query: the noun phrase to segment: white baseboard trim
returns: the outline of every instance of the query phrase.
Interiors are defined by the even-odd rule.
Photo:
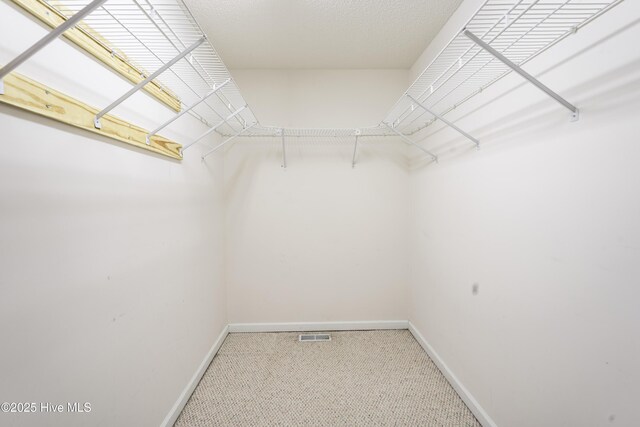
[[[180,395],[175,403],[165,418],[161,425],[163,427],[169,427],[173,426],[198,384],[214,357],[217,353],[229,332],[229,325],[226,325],[200,365],[187,385]]]
[[[456,392],[471,411],[483,427],[497,427],[495,423],[489,416],[467,389],[463,385],[426,340],[415,327],[411,322],[408,322],[408,329],[439,369]]]
[[[250,332],[296,332],[319,331],[361,330],[401,329],[408,329],[410,323],[405,320],[396,320],[394,321],[356,321],[334,322],[303,322],[281,323],[241,323],[229,324],[229,333]]]

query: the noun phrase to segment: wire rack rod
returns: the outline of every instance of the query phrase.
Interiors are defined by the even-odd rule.
[[[353,142],[354,136],[365,137],[373,137],[390,136],[394,134],[382,126],[378,126],[359,128],[283,128],[271,126],[266,126],[256,125],[247,136],[266,137],[275,136],[279,137],[283,135],[287,138],[311,138],[315,137],[326,138],[352,138],[350,141]]]
[[[79,26],[113,53],[129,62],[142,72],[143,77],[150,75],[203,36],[203,32],[182,0],[109,0],[83,20]],[[184,107],[192,105],[226,81],[231,79],[231,75],[208,39],[201,45],[154,80],[165,91],[176,95]],[[246,104],[236,83],[233,80],[188,113],[212,127]],[[225,122],[217,131],[222,134],[237,132],[256,120],[250,108],[245,108],[229,122]],[[87,4],[88,0],[44,0],[49,5],[68,19]]]
[[[162,16],[158,13],[153,5],[147,0],[145,0],[150,12],[147,11],[137,0],[133,0],[137,7],[145,16],[158,30],[173,47],[175,49],[179,51],[181,47],[176,44],[181,45],[183,50],[186,47],[176,33],[167,23]],[[202,79],[205,84],[215,81],[202,65],[198,58],[192,56],[189,61],[189,65],[198,76]],[[231,111],[233,107],[227,98],[222,93],[216,92],[216,96],[227,109]],[[223,117],[206,101],[203,103],[210,108],[215,115],[222,119]],[[161,22],[168,31],[163,30],[159,24],[155,20],[151,13],[157,16],[157,20]],[[243,126],[243,122],[238,118],[238,123]],[[195,31],[195,33],[202,33],[202,31]],[[191,87],[192,92],[197,93]],[[169,32],[172,37],[169,37]],[[175,43],[172,38],[176,40]]]
[[[435,118],[417,105],[410,98],[443,116],[512,71],[509,67],[481,48],[462,33],[467,29],[515,64],[521,66],[617,5],[624,0],[487,0],[461,30],[440,52],[424,70],[406,92],[394,106],[384,121],[399,129],[406,135],[413,134],[434,122]]]
[[[260,125],[220,57],[208,39],[202,44],[155,79],[155,83],[168,93],[176,95],[189,114],[207,124],[211,130],[224,136],[241,135],[244,139],[257,137],[285,139],[322,138],[354,143],[354,137],[374,139],[397,135],[396,130],[408,137],[431,124],[436,119],[427,110],[443,116],[509,73],[511,69],[463,35],[463,30],[468,30],[516,65],[521,66],[617,5],[624,0],[487,0],[422,72],[378,126],[346,129],[319,129],[285,128]],[[142,72],[142,78],[150,75],[203,36],[204,32],[182,0],[109,0],[80,21],[79,26],[112,53],[128,61]],[[89,0],[42,0],[68,19],[89,4]],[[224,87],[212,92],[226,81]]]

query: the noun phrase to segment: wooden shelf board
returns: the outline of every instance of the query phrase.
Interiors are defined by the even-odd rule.
[[[82,129],[147,150],[155,152],[178,160],[182,159],[180,144],[158,135],[154,135],[150,140],[150,145],[145,144],[148,131],[109,114],[102,117],[101,122],[102,128],[97,130],[94,126],[94,119],[99,110],[17,73],[13,72],[4,77],[4,94],[0,94],[0,102]]]
[[[100,40],[93,36],[87,31],[78,26],[63,32],[65,38],[128,80],[135,84],[143,80],[142,72],[119,55],[113,55],[107,44],[107,40]],[[65,16],[42,0],[10,0],[48,26],[55,28],[66,20]],[[177,96],[164,89],[157,83],[152,81],[142,89],[147,92],[168,107],[177,112],[181,111],[181,103]]]

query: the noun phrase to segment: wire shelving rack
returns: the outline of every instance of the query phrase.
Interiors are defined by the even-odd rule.
[[[389,112],[384,121],[409,136],[428,126],[436,120],[433,115],[426,112],[418,103],[441,116],[445,115],[511,72],[511,68],[472,41],[464,32],[469,31],[520,67],[572,34],[624,0],[487,0],[468,21],[465,26],[440,52],[422,72],[415,81]]]
[[[392,108],[381,123],[375,126],[347,129],[295,129],[260,125],[222,60],[182,0],[92,0],[97,5],[77,25],[108,49],[112,55],[118,55],[143,72],[143,77],[150,78],[165,91],[178,97],[183,110],[175,119],[188,112],[209,126],[209,130],[199,138],[186,144],[184,150],[214,131],[231,140],[239,136],[291,139],[310,138],[330,138],[347,141],[364,137],[398,137],[422,150],[437,161],[437,156],[414,143],[409,137],[439,119],[479,145],[479,141],[446,119],[447,114],[512,71],[516,71],[570,109],[574,119],[578,114],[578,109],[519,68],[624,0],[486,0],[466,24],[435,57]],[[89,0],[42,0],[68,19],[89,6]],[[173,119],[162,124],[151,134],[171,124]],[[98,128],[100,115],[95,119]]]
[[[179,0],[108,0],[82,20],[79,26],[111,51],[113,55],[119,55],[148,75],[159,69],[177,55],[198,41],[204,33],[184,3]],[[222,122],[217,131],[223,134],[234,133],[255,122],[256,118],[248,107],[225,65],[209,40],[205,40],[202,44],[155,79],[156,83],[168,92],[176,95],[184,108],[201,101],[188,112],[212,127]],[[88,0],[46,0],[46,3],[68,18],[86,6]],[[224,86],[202,101],[205,96],[224,84]]]

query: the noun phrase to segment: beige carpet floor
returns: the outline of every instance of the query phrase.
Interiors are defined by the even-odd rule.
[[[407,330],[381,331],[331,332],[332,342],[297,342],[298,333],[229,334],[174,426],[448,426],[455,427],[480,425],[428,356]]]

